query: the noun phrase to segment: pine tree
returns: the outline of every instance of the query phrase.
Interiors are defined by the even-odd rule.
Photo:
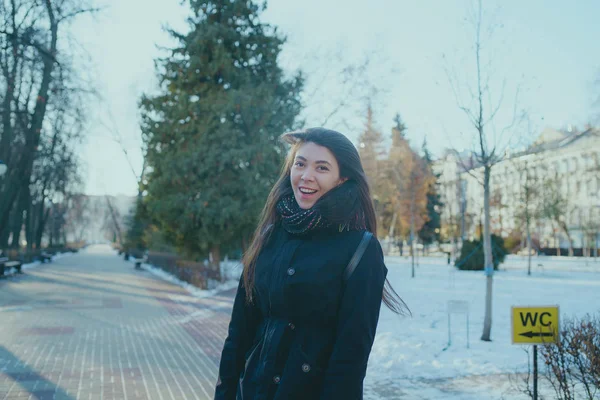
[[[406,134],[407,127],[403,122],[399,113],[396,113],[393,120],[395,124],[394,128],[393,128],[399,137],[400,138],[405,138]],[[398,138],[393,138],[397,141],[398,141]]]
[[[437,174],[433,173],[433,161],[431,156],[427,147],[427,142],[425,137],[422,145],[423,159],[432,177],[432,181],[427,192],[427,220],[419,232],[419,236],[424,244],[430,244],[435,241],[440,242],[441,220],[441,210],[443,206],[438,191],[438,180],[441,174]]]
[[[277,139],[280,133],[296,128],[296,118],[301,108],[299,95],[303,81],[301,74],[287,80],[276,60],[286,39],[278,35],[276,28],[259,21],[259,13],[265,9],[247,0],[189,0],[193,14],[189,20],[192,29],[186,34],[169,31],[178,42],[170,57],[157,61],[162,94],[142,97],[142,131],[147,145],[148,177],[148,209],[170,241],[190,255],[199,257],[211,254],[214,264],[218,265],[221,253],[240,248],[250,236],[269,191],[276,179],[285,151]]]

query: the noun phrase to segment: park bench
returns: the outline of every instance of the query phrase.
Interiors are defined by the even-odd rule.
[[[17,273],[21,273],[22,262],[16,259],[15,255],[9,253],[9,256],[4,255],[4,253],[0,251],[0,277],[3,276],[6,271],[14,267]]]
[[[141,264],[147,262],[148,257],[146,252],[144,250],[140,249],[133,249],[135,250],[130,250],[126,252],[126,260],[132,257],[135,264],[135,269],[139,269],[141,268]]]
[[[46,251],[42,251],[39,255],[40,260],[42,263],[51,262],[53,254],[50,252]]]

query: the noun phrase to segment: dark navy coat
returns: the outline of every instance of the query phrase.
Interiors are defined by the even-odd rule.
[[[228,334],[223,347],[215,400],[289,400],[298,399],[347,400],[362,399],[364,379],[369,355],[375,336],[387,270],[384,264],[382,249],[377,239],[373,237],[355,271],[346,282],[342,276],[364,233],[357,231],[334,232],[322,231],[307,237],[300,237],[288,233],[280,227],[276,227],[269,242],[263,249],[257,261],[255,281],[255,301],[250,305],[245,302],[245,291],[241,281],[235,299]]]

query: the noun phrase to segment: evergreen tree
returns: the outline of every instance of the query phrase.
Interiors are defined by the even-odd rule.
[[[149,211],[169,240],[188,255],[207,256],[210,252],[216,266],[222,252],[240,248],[250,237],[270,189],[276,180],[285,150],[278,140],[279,134],[295,128],[296,118],[301,108],[299,95],[303,82],[301,74],[287,80],[277,62],[284,41],[275,28],[259,21],[259,13],[265,9],[247,0],[189,0],[193,14],[189,19],[191,30],[185,34],[169,31],[178,42],[169,58],[157,60],[162,94],[141,98],[142,129],[147,148],[147,161],[149,166],[147,203]]]
[[[147,245],[145,239],[146,230],[148,229],[151,224],[150,218],[148,214],[147,206],[141,197],[138,197],[135,204],[126,219],[126,228],[125,241],[122,246],[127,250],[147,249]]]
[[[399,113],[396,113],[393,120],[395,124],[394,128],[393,128],[401,138],[405,138],[406,134],[407,127],[406,126],[403,122]]]
[[[438,181],[440,174],[433,173],[433,161],[431,156],[427,147],[427,142],[425,137],[422,145],[423,159],[427,167],[433,178],[433,182],[429,186],[427,193],[427,218],[425,223],[419,232],[419,236],[424,244],[430,244],[435,241],[440,242],[441,222],[441,211],[443,206],[438,191]]]

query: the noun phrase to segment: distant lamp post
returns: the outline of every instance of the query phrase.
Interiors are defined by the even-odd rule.
[[[2,176],[6,173],[7,169],[8,169],[6,164],[1,160],[0,161],[0,176]]]

